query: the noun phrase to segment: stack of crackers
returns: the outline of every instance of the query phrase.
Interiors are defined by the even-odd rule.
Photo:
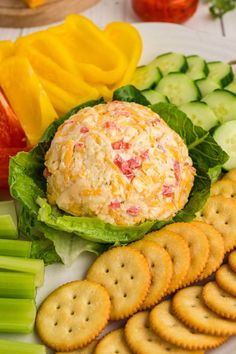
[[[158,231],[148,234],[141,240],[124,247],[117,247],[109,250],[98,257],[88,271],[86,280],[72,282],[64,285],[54,291],[40,306],[36,321],[37,332],[44,343],[61,354],[67,352],[75,354],[126,354],[130,353],[145,354],[160,353],[191,354],[203,354],[205,350],[219,346],[227,340],[229,336],[236,334],[236,250],[230,253],[227,264],[222,265],[225,254],[236,247],[236,170],[229,173],[212,187],[211,195],[198,220],[188,223],[183,222],[171,224]],[[97,342],[97,338],[110,320],[123,320],[128,319],[124,326],[108,334]],[[205,280],[215,272],[215,281]],[[204,279],[205,285],[190,285]],[[174,294],[170,299],[163,301],[164,297]]]

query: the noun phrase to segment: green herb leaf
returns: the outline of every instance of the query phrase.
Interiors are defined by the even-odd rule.
[[[226,13],[232,10],[236,7],[236,0],[209,0],[209,9],[214,18],[221,17]]]

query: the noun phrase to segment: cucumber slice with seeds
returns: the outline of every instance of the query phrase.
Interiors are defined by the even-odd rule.
[[[236,93],[236,76],[234,76],[233,80],[230,84],[225,87],[225,89],[234,93],[235,95]]]
[[[233,120],[236,120],[236,95],[229,91],[225,90],[218,89],[211,93],[205,97],[204,97],[202,101],[206,102],[212,109],[219,120],[222,123]]]
[[[214,134],[214,138],[216,141],[229,156],[229,160],[225,163],[223,167],[227,170],[233,169],[236,168],[236,121],[231,121],[223,124],[218,128],[216,130]]]
[[[206,61],[200,56],[197,55],[187,56],[188,69],[186,72],[186,73],[191,79],[196,80],[204,78],[208,75],[208,69]]]
[[[207,77],[208,78],[196,80],[195,82],[200,91],[202,97],[204,97],[210,93],[217,89],[220,89],[221,87],[218,83]]]
[[[186,71],[188,67],[187,61],[185,56],[181,54],[173,52],[168,52],[170,53],[165,53],[157,57],[151,62],[148,65],[152,67],[158,67],[161,71],[163,75],[164,76],[172,72],[186,72]]]
[[[203,129],[207,131],[214,127],[214,126],[218,125],[218,120],[215,114],[211,108],[204,102],[200,102],[199,101],[195,102],[190,102],[183,105],[178,108],[183,111],[191,120],[194,124],[203,128]]]
[[[150,89],[155,87],[162,77],[162,75],[159,69],[154,67],[146,66],[141,66],[136,69],[133,78],[130,84],[131,84],[140,90]]]
[[[161,79],[157,87],[157,91],[166,96],[167,96],[170,102],[178,106],[188,102],[198,100],[200,97],[200,93],[198,89],[193,80],[192,80],[186,75],[182,73],[171,73]]]
[[[167,97],[160,93],[155,90],[146,90],[142,91],[142,93],[151,104],[155,104],[160,102],[164,102],[168,103],[169,101]]]
[[[233,79],[233,73],[231,65],[221,62],[218,61],[214,62],[209,62],[208,65],[209,72],[208,77],[209,78],[216,82],[222,87],[224,87],[230,83]]]

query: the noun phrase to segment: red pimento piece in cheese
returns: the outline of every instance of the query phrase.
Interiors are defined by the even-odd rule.
[[[109,129],[117,129],[117,126],[115,122],[111,121],[107,121],[104,125],[104,128]]]
[[[81,127],[80,132],[83,133],[88,133],[89,132],[89,128],[85,127]]]
[[[162,189],[162,192],[163,196],[168,197],[172,197],[173,195],[173,189],[174,187],[170,185],[164,185]]]
[[[109,208],[114,209],[119,209],[121,205],[121,204],[118,200],[114,200],[110,202],[109,207]]]
[[[136,206],[132,206],[127,209],[127,213],[132,216],[137,216],[140,212],[140,210],[141,212],[140,207]]]
[[[122,140],[118,141],[117,141],[113,143],[112,144],[112,148],[115,150],[128,150],[130,148],[130,144],[127,142],[125,142]]]
[[[177,185],[180,181],[181,173],[180,168],[180,164],[176,159],[174,162],[174,174],[176,179]]]
[[[49,168],[45,168],[43,172],[43,176],[46,178],[51,176],[51,174],[48,169]]]
[[[85,147],[85,144],[83,142],[79,142],[75,144],[74,148],[77,149],[81,149]]]

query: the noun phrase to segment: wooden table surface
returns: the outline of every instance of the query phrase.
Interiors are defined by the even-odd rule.
[[[232,11],[225,15],[222,21],[218,19],[214,20],[209,14],[207,2],[206,0],[200,0],[200,4],[197,11],[193,17],[184,24],[186,26],[193,29],[219,35],[219,34],[236,40],[236,10]],[[133,22],[140,22],[140,19],[135,14],[132,9],[130,0],[101,0],[101,2],[92,8],[82,13],[94,21],[98,25],[102,27],[106,25],[109,22],[115,20]],[[10,29],[2,28],[0,23],[0,39],[14,39],[20,36],[37,29]]]

